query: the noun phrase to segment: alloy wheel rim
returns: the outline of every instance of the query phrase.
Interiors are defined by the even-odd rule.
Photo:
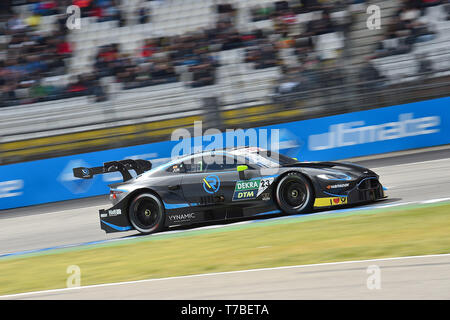
[[[136,207],[135,212],[138,222],[141,226],[142,227],[147,229],[150,228],[154,227],[156,224],[158,219],[158,215],[157,204],[153,201],[149,199],[143,199],[137,203],[135,209]]]
[[[289,206],[293,209],[297,209],[302,207],[306,203],[308,195],[308,191],[306,186],[302,183],[295,180],[287,181],[282,188],[280,194],[283,202]]]

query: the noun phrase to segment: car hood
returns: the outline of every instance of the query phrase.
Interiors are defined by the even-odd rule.
[[[329,169],[347,173],[350,173],[364,175],[370,175],[379,176],[374,172],[367,168],[353,163],[347,162],[297,162],[299,163],[290,164],[284,167],[306,168],[325,169]]]

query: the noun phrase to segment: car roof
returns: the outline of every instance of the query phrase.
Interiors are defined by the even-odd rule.
[[[209,150],[202,150],[198,152],[187,155],[180,156],[178,159],[184,158],[188,158],[192,156],[204,155],[208,155],[214,153],[223,153],[233,155],[240,155],[248,153],[252,153],[267,152],[267,150],[263,148],[250,146],[243,146],[239,147],[234,147],[217,149]]]
[[[236,147],[219,149],[211,150],[203,150],[196,153],[192,153],[187,155],[180,156],[169,161],[156,167],[149,171],[147,171],[145,175],[151,174],[162,171],[170,166],[197,156],[205,156],[213,154],[218,154],[222,153],[225,155],[241,157],[245,157],[246,154],[252,153],[267,152],[267,150],[262,148],[256,147],[245,146],[243,147]]]

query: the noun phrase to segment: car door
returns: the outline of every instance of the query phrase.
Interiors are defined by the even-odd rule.
[[[186,175],[183,184],[184,195],[191,204],[212,205],[216,208],[223,206],[229,206],[238,202],[254,200],[256,197],[256,193],[250,186],[258,184],[259,171],[250,167],[246,170],[244,181],[241,181],[240,175],[236,168],[240,165],[244,165],[244,162],[235,157],[226,155],[220,155],[220,158],[215,158],[214,160],[203,158],[202,170],[198,170],[200,166],[195,167],[197,170]],[[242,185],[246,185],[245,190],[235,190]],[[197,159],[193,161],[198,164],[201,159]]]
[[[204,206],[210,202],[205,198],[208,194],[203,187],[206,170],[206,164],[201,155],[200,156],[196,156],[182,163],[180,166],[184,168],[184,172],[182,180],[182,189],[185,199],[190,205],[194,207],[199,206]],[[218,191],[214,181],[209,181],[211,190],[214,190]]]
[[[200,213],[203,221],[222,220],[226,218],[225,197],[224,189],[226,182],[224,185],[223,177],[220,172],[207,172],[207,165],[202,156],[195,156],[186,163],[181,164],[185,171],[182,180],[182,190],[185,200],[190,206],[192,211]]]
[[[225,205],[229,205],[232,203],[233,199],[234,190],[236,183],[239,179],[239,174],[237,171],[237,167],[240,163],[238,162],[236,158],[225,156],[227,155],[219,155],[219,158],[216,157],[215,161],[207,164],[206,172],[206,176],[204,180],[204,186],[207,192],[211,192],[209,180],[213,180],[218,179],[220,184],[220,188],[216,192],[221,199],[221,202]]]
[[[183,163],[182,165],[185,169],[185,173],[182,180],[182,186],[183,194],[187,202],[194,206],[199,206],[203,207],[216,206],[223,204],[227,195],[226,189],[228,190],[233,180],[237,177],[237,173],[229,169],[223,167],[219,170],[219,166],[208,164],[203,156],[196,156],[189,160],[189,163]]]

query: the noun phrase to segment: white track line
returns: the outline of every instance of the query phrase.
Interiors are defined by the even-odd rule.
[[[399,164],[391,165],[387,165],[379,167],[374,167],[373,170],[389,167],[401,167],[413,165],[422,164],[429,164],[439,162],[449,162],[450,160],[450,158],[445,158],[443,159],[428,160],[424,161],[414,162]],[[338,160],[337,162],[339,162]]]
[[[346,161],[357,161],[376,160],[388,158],[393,158],[402,156],[429,152],[434,151],[438,151],[450,149],[450,144],[445,145],[437,146],[421,148],[417,149],[413,149],[397,151],[387,153],[379,154],[364,156],[348,158],[342,160]]]
[[[81,207],[56,211],[54,211],[42,213],[31,214],[25,215],[19,213],[16,217],[14,214],[15,213],[7,212],[2,213],[0,209],[0,219],[2,214],[8,214],[8,216],[3,218],[5,219],[24,218],[36,215],[41,216],[57,214],[62,214],[67,213],[71,211],[75,211],[87,209],[102,208],[103,208],[109,205],[99,205],[93,206]],[[25,207],[8,209],[6,210],[17,210],[21,209],[32,208],[33,206],[29,207]]]
[[[434,199],[422,201],[421,203],[427,204],[441,202],[450,200],[450,198],[440,198],[438,199]]]
[[[185,279],[201,277],[206,277],[220,275],[238,274],[240,273],[257,272],[298,268],[304,268],[322,266],[341,265],[345,264],[362,263],[381,261],[392,261],[406,259],[428,258],[437,257],[443,257],[450,256],[450,252],[446,254],[439,254],[425,255],[411,256],[397,257],[383,258],[360,260],[347,261],[313,264],[277,267],[254,269],[243,270],[223,272],[200,274],[152,279],[118,282],[76,287],[56,289],[39,291],[29,292],[7,295],[0,296],[0,299],[4,299],[20,297],[32,295],[47,294],[94,288],[114,286],[131,284],[135,284],[168,280]]]

